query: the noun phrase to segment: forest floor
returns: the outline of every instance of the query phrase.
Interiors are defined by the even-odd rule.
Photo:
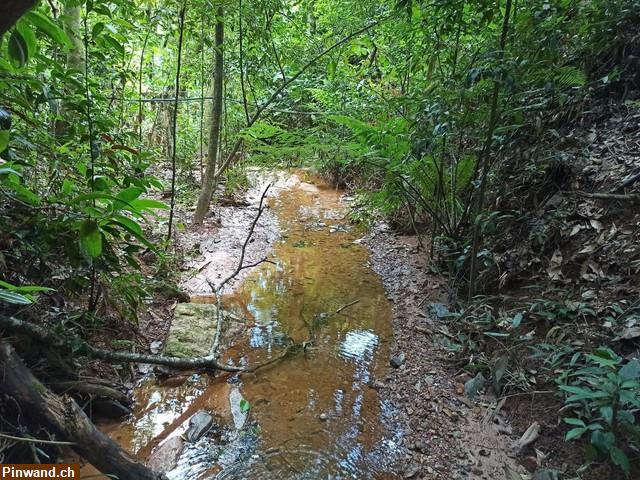
[[[445,479],[503,479],[505,465],[517,470],[513,444],[508,423],[499,412],[492,416],[496,403],[489,398],[483,398],[481,402],[473,402],[466,398],[463,385],[469,378],[467,374],[459,374],[452,367],[453,356],[433,339],[433,333],[441,328],[441,315],[447,308],[447,281],[440,276],[429,273],[428,256],[417,248],[418,242],[415,236],[395,235],[383,221],[374,226],[365,241],[372,253],[373,268],[382,278],[390,300],[393,304],[393,324],[396,354],[404,354],[406,361],[399,368],[391,370],[386,377],[374,385],[383,398],[388,398],[400,412],[405,434],[404,442],[405,450],[404,468],[401,472],[404,478]]]

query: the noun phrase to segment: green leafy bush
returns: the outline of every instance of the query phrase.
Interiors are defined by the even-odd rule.
[[[600,348],[589,354],[575,354],[571,362],[572,367],[562,374],[558,379],[560,390],[565,394],[565,405],[571,409],[574,416],[564,418],[564,422],[574,427],[567,432],[565,437],[566,441],[588,437],[587,456],[589,460],[605,459],[617,466],[628,476],[630,472],[629,454],[640,454],[640,428],[637,424],[636,416],[640,408],[640,360],[635,359],[623,365],[623,359],[608,348]]]

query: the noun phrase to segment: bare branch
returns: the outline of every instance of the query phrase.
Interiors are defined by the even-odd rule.
[[[340,313],[349,307],[359,303],[360,300],[358,299],[355,300],[337,309],[333,314],[336,315]]]
[[[70,350],[90,357],[107,361],[143,363],[168,366],[174,368],[186,369],[199,368],[208,368],[231,372],[242,372],[242,368],[219,364],[215,358],[211,356],[191,358],[184,358],[152,355],[127,352],[116,352],[96,348],[80,338],[75,336],[70,339],[64,339],[47,329],[37,325],[11,317],[0,316],[0,327],[29,336],[54,347]]]
[[[577,195],[588,198],[599,199],[604,200],[623,201],[627,201],[636,202],[640,201],[640,194],[636,194],[632,193],[628,194],[604,193],[598,193],[576,192]]]
[[[60,441],[48,440],[34,439],[36,438],[21,437],[0,433],[0,438],[3,438],[11,440],[20,442],[33,443],[45,444],[58,445],[75,445],[75,442]]]
[[[212,287],[212,288],[217,295],[227,283],[240,273],[241,270],[255,266],[268,260],[265,258],[253,265],[248,265],[244,266],[244,260],[246,253],[246,249],[255,229],[258,221],[266,207],[264,204],[264,200],[272,184],[268,184],[261,196],[257,213],[251,225],[242,247],[241,254],[238,264],[234,272],[222,281],[220,285],[216,288]],[[208,282],[210,286],[213,285]]]

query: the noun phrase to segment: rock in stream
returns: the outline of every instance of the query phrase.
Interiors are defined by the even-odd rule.
[[[213,418],[211,414],[203,410],[201,410],[194,414],[189,421],[189,427],[185,435],[188,442],[195,443],[205,434],[209,431],[213,423]]]

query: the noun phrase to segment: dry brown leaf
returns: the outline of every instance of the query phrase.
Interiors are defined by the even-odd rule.
[[[562,273],[561,268],[563,260],[563,256],[559,249],[556,249],[550,261],[549,267],[546,270],[551,280],[560,280],[562,277]]]

